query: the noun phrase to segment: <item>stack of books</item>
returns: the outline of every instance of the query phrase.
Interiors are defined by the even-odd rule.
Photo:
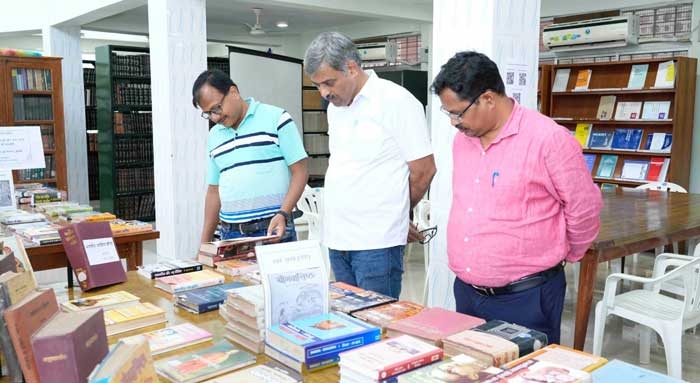
[[[58,219],[61,222],[73,223],[84,222],[91,222],[112,221],[118,218],[113,214],[108,212],[101,212],[89,211],[87,212],[80,212],[70,213],[63,215],[59,216]]]
[[[393,322],[413,316],[425,310],[425,306],[415,303],[407,301],[398,301],[396,302],[387,304],[363,310],[353,312],[352,316],[382,328],[385,333],[387,325]]]
[[[527,360],[534,359],[540,361],[548,362],[562,365],[573,369],[591,372],[599,368],[607,363],[607,359],[585,352],[576,350],[562,345],[552,344],[524,356],[509,363],[504,366],[506,368],[511,368]]]
[[[9,210],[0,212],[0,223],[7,225],[13,225],[18,224],[38,222],[42,222],[46,221],[46,216],[40,213],[31,213],[27,211],[23,210]]]
[[[169,259],[153,264],[138,266],[138,274],[143,276],[149,279],[153,279],[166,276],[188,273],[202,270],[202,264],[191,260]]]
[[[443,342],[443,347],[447,355],[465,354],[479,360],[488,365],[497,367],[516,359],[519,355],[518,345],[510,341],[491,334],[473,330],[466,330],[446,337]]]
[[[442,340],[452,335],[485,323],[486,322],[482,319],[437,307],[433,307],[425,310],[413,316],[387,324],[387,337],[393,337],[404,334],[408,334],[440,347],[442,346]]]
[[[182,274],[166,276],[155,279],[155,287],[156,287],[172,294],[175,294],[189,290],[223,284],[224,282],[224,277],[223,275],[210,270],[203,270]]]
[[[474,330],[488,333],[502,338],[517,344],[519,351],[519,356],[523,356],[529,354],[546,346],[548,342],[547,335],[539,331],[531,329],[515,324],[499,320],[492,320],[474,328]]]
[[[503,371],[502,369],[491,366],[481,361],[467,355],[459,354],[447,359],[428,365],[398,376],[397,383],[414,383],[437,382],[483,382]]]
[[[226,301],[227,292],[234,289],[239,288],[245,285],[239,282],[231,282],[224,284],[196,289],[186,291],[176,294],[174,303],[176,307],[182,308],[193,313],[198,314],[219,309],[219,305]]]
[[[237,276],[260,270],[258,265],[254,259],[247,260],[241,259],[227,259],[222,261],[215,263],[216,270],[221,273],[233,276]]]
[[[341,382],[350,383],[383,382],[393,377],[441,360],[444,352],[439,348],[407,335],[395,337],[371,345],[346,352],[340,353],[340,370]]]
[[[11,231],[19,235],[28,245],[39,246],[60,243],[61,239],[58,232],[61,226],[47,221],[41,221],[37,222],[17,224],[7,226]]]
[[[220,306],[219,311],[220,315],[227,321],[226,330],[226,337],[234,342],[243,346],[249,350],[256,353],[264,353],[264,347],[265,328],[264,299],[264,295],[262,285],[253,285],[229,291],[225,303]]]
[[[343,313],[331,312],[326,314],[317,315],[275,325],[269,328],[266,334],[266,341],[265,353],[272,358],[299,372],[306,370],[311,371],[337,364],[340,358],[340,353],[377,342],[381,339],[381,330],[377,327],[368,324]]]
[[[203,349],[199,349],[190,353],[174,356],[166,359],[160,360],[155,363],[156,373],[171,381],[180,383],[199,382],[255,363],[256,359],[255,355],[239,349],[227,342],[221,341],[208,348]]]
[[[197,344],[212,341],[212,334],[190,323],[181,324],[129,337],[122,338],[123,341],[132,343],[137,342],[141,339],[146,341],[151,354],[155,356]]]
[[[203,264],[212,267],[217,263],[224,260],[233,259],[250,259],[255,257],[255,246],[269,239],[275,238],[273,236],[265,236],[261,237],[248,237],[202,243],[200,247],[197,260]]]
[[[129,220],[115,219],[110,222],[110,226],[114,236],[133,234],[135,233],[148,232],[153,231],[153,226],[149,223],[137,220]]]
[[[372,291],[367,290],[341,282],[331,282],[329,287],[330,295],[330,305],[332,310],[347,313],[352,313],[361,310],[397,301],[394,298]]]

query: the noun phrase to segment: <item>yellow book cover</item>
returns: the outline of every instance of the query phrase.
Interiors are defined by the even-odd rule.
[[[575,85],[574,90],[587,90],[589,86],[590,81],[592,74],[592,70],[590,69],[582,69],[578,71]]]
[[[86,296],[76,299],[61,303],[62,311],[79,311],[94,307],[101,307],[106,310],[112,309],[131,304],[140,300],[140,298],[128,292],[122,290],[104,294]]]
[[[598,368],[607,363],[605,358],[581,351],[579,351],[569,347],[556,344],[552,344],[535,351],[525,356],[506,364],[505,368],[511,368],[529,359],[535,359],[539,361],[543,361],[557,364],[574,369],[590,372]]]
[[[588,142],[592,127],[591,124],[583,123],[578,123],[576,126],[575,137],[582,147],[585,148],[588,146]]]
[[[165,314],[164,310],[150,303],[137,302],[131,305],[105,311],[104,318],[105,316],[105,323],[107,326],[152,316],[163,315]]]
[[[157,278],[155,279],[155,287],[159,288],[171,293],[175,293],[192,289],[206,287],[223,284],[225,279],[222,274],[209,270],[202,270],[194,272]]]
[[[149,349],[148,342],[143,338],[134,338],[130,340],[120,340],[110,351],[100,364],[95,367],[88,379],[89,383],[140,383],[157,382],[158,378],[154,366],[153,358]]]

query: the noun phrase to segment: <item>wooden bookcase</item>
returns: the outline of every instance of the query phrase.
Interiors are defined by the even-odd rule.
[[[153,169],[153,143],[151,109],[150,74],[150,58],[148,48],[110,46],[96,47],[97,129],[98,133],[100,210],[112,212],[123,219],[136,219],[146,221],[155,220],[155,203]]]
[[[537,108],[539,112],[545,115],[550,115],[550,102],[551,92],[552,82],[551,84],[552,79],[551,75],[552,71],[552,66],[545,64],[540,64],[538,67],[538,76],[537,99]]]
[[[68,192],[65,157],[64,118],[62,92],[61,57],[26,57],[0,56],[0,126],[40,126],[46,165],[46,169],[26,169],[13,171],[15,184],[40,183]]]
[[[330,154],[328,144],[328,126],[326,110],[328,105],[326,101],[321,97],[320,93],[312,83],[310,79],[304,73],[302,84],[302,114],[303,140],[305,149],[309,157],[308,161],[309,181],[309,185],[316,187],[322,187],[325,179]]]
[[[87,155],[89,190],[89,200],[99,200],[99,172],[98,149],[98,141],[96,115],[96,92],[95,69],[95,61],[83,60],[83,74],[85,107]]]
[[[689,182],[697,60],[693,58],[679,57],[643,60],[597,63],[553,65],[550,77],[550,84],[555,84],[557,69],[570,69],[566,91],[552,91],[550,97],[550,116],[560,124],[574,131],[578,123],[592,124],[592,131],[613,131],[619,128],[643,129],[640,148],[643,148],[651,133],[672,133],[672,142],[670,153],[651,152],[642,150],[594,149],[583,148],[583,152],[595,155],[592,175],[596,183],[607,183],[628,187],[633,187],[650,182],[645,180],[620,179],[624,161],[631,160],[649,161],[653,157],[670,158],[666,180],[680,185],[687,189]],[[614,120],[615,112],[620,102],[644,102],[647,101],[671,101],[667,120]],[[675,84],[672,88],[654,88],[659,63],[674,60]],[[636,64],[648,64],[648,68],[642,89],[627,89],[632,66]],[[595,177],[602,155],[614,155],[618,156],[612,179]],[[616,97],[615,108],[612,112],[613,120],[598,120],[597,115],[601,96],[612,95]],[[579,70],[592,70],[588,90],[573,91]]]

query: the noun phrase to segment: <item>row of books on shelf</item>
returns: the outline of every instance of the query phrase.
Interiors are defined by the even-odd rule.
[[[45,179],[57,177],[56,176],[55,159],[54,155],[44,155],[46,168],[24,169],[16,170],[18,179],[24,181],[40,180]]]
[[[673,137],[672,133],[658,132],[649,132],[644,141],[644,129],[638,128],[619,128],[615,129],[597,128],[594,130],[592,124],[580,123],[571,132],[581,145],[584,148],[603,150],[642,151],[653,153],[669,153],[671,150]]]
[[[596,178],[614,178],[624,180],[638,181],[661,182],[666,181],[671,158],[657,157],[653,157],[648,160],[624,158],[619,173],[615,173],[618,166],[618,156],[606,154],[601,155],[597,170],[594,172]],[[596,159],[596,154],[584,154],[584,158],[588,166],[589,170],[593,175],[593,169]]]
[[[126,55],[118,54],[113,52],[111,56],[111,76],[131,76],[146,77],[150,76],[150,56],[147,54],[130,54]]]
[[[92,133],[87,133],[87,137],[88,149],[89,152],[94,152],[98,151],[98,134],[95,132],[90,132]]]
[[[95,83],[96,81],[96,72],[95,68],[83,68],[83,77],[84,83]]]
[[[12,85],[14,91],[52,91],[52,84],[51,71],[47,69],[14,68],[13,68],[11,71]]]
[[[25,184],[17,185],[15,189],[15,198],[20,206],[25,205],[34,206],[51,202],[55,202],[64,201],[67,196],[67,192],[63,191],[37,183]]]
[[[144,168],[128,168],[116,169],[116,186],[117,192],[126,192],[136,190],[152,190],[154,187],[154,178],[153,167],[146,167]]]
[[[54,130],[52,125],[41,125],[40,128],[40,133],[41,131],[43,150],[51,150],[55,148]]]
[[[14,120],[53,120],[53,102],[51,96],[21,95],[15,95],[13,98],[13,104]]]
[[[114,112],[113,120],[114,122],[114,134],[152,134],[152,113],[149,111],[139,111],[131,113]]]
[[[152,162],[153,160],[153,143],[151,138],[131,138],[129,139],[117,140],[113,143],[114,149],[114,161],[116,165],[127,165],[135,163]]]
[[[86,124],[86,130],[97,130],[96,115],[97,111],[96,108],[88,108],[85,110]]]
[[[596,118],[600,120],[609,120],[613,119],[617,121],[639,120],[648,121],[656,120],[657,121],[670,121],[670,113],[669,115],[671,101],[634,101],[616,102],[616,96],[612,95],[601,96],[599,107],[597,111]]]
[[[140,83],[118,82],[114,82],[114,103],[119,105],[142,106],[151,106],[151,91],[150,84]]]
[[[659,63],[657,70],[653,88],[672,88],[675,84],[675,62],[672,60]],[[626,90],[643,89],[646,82],[649,64],[633,64],[631,68],[626,88],[616,88],[620,90]],[[574,91],[603,90],[599,88],[593,89],[589,89],[591,78],[593,74],[593,69],[579,69],[576,74],[576,78],[574,86],[572,90]],[[552,87],[552,92],[564,92],[568,90],[567,88],[571,72],[571,68],[561,68],[556,70],[554,81]]]
[[[84,96],[85,106],[96,106],[96,88],[94,87],[85,87],[84,90]]]
[[[130,220],[148,218],[155,218],[155,196],[153,192],[143,194],[130,196],[121,196],[115,199],[115,214],[125,219]]]

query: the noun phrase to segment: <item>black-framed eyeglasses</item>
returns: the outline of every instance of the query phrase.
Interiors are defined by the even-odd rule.
[[[458,114],[457,114],[450,112],[443,107],[445,106],[440,106],[440,111],[447,115],[450,119],[462,122],[462,117],[477,101],[485,92],[486,91],[482,92],[476,97],[473,100],[467,107]]]
[[[223,112],[223,108],[222,110],[224,100],[228,94],[228,92],[222,97],[221,101],[210,110],[208,111],[203,111],[201,112],[201,116],[203,119],[210,120],[212,115],[216,115],[220,117]]]
[[[437,232],[437,226],[434,226],[420,231],[419,233],[423,235],[424,239],[418,242],[421,244],[427,244],[436,236]]]

